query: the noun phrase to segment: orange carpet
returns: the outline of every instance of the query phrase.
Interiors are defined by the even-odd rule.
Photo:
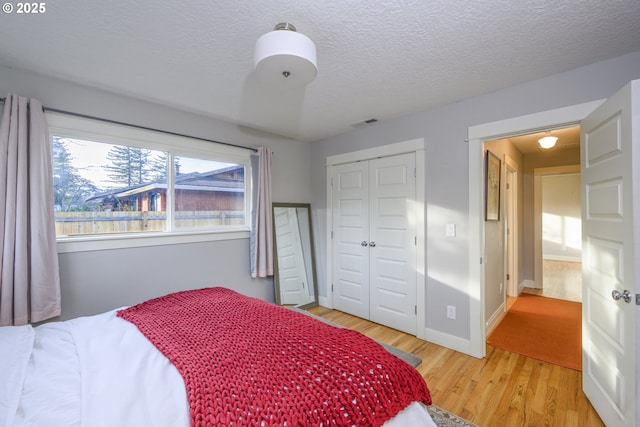
[[[582,303],[526,294],[522,294],[516,300],[499,325],[492,331],[487,340],[492,346],[554,364],[582,371],[581,332]]]

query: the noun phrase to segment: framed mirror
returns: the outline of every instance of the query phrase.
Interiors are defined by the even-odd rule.
[[[275,299],[277,304],[294,306],[305,309],[318,305],[318,297],[314,248],[311,220],[310,204],[300,203],[273,203],[274,268]]]

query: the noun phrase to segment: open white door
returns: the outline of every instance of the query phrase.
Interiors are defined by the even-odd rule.
[[[611,426],[638,426],[638,405],[636,401],[636,316],[637,311],[635,282],[640,279],[637,244],[640,239],[640,81],[633,81],[595,110],[581,123],[581,151],[583,222],[583,390],[606,425]]]

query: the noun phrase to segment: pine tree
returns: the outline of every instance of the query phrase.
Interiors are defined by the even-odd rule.
[[[153,156],[150,162],[150,171],[151,179],[155,182],[161,182],[165,184],[167,177],[168,152],[160,152],[159,156]],[[174,156],[174,167],[177,171],[180,165],[178,156]]]
[[[72,164],[73,159],[66,146],[66,140],[58,136],[53,136],[53,156],[54,206],[61,211],[81,211],[90,209],[85,201],[99,190],[94,184],[92,181],[81,176],[79,172]]]
[[[107,154],[107,158],[110,162],[109,165],[103,166],[108,172],[108,176],[114,184],[122,185],[127,187],[152,181],[151,169],[148,161],[151,155],[151,150],[134,147],[122,146],[114,146]]]

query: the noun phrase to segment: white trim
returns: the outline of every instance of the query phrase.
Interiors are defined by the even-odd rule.
[[[545,260],[557,261],[566,262],[574,262],[578,263],[582,262],[582,258],[580,257],[571,256],[555,255],[545,255],[544,253],[542,257],[544,261]]]
[[[325,304],[320,304],[328,308],[333,308],[332,270],[333,266],[332,259],[333,238],[332,237],[332,170],[331,166],[327,166],[326,171],[326,193],[327,199],[326,204],[327,208],[326,213],[326,260],[327,268],[325,276],[326,276],[326,290],[327,296],[325,300]]]
[[[157,131],[142,129],[88,118],[72,116],[67,114],[51,112],[46,112],[46,118],[49,131],[56,134],[73,138],[103,143],[120,144],[144,148],[149,148],[150,143],[153,144],[153,149],[171,149],[172,152],[187,156],[191,154],[207,155],[215,160],[232,163],[245,163],[250,160],[251,152],[245,148],[234,147],[222,144],[208,143],[204,141]]]
[[[605,101],[604,100],[593,101],[580,104],[532,114],[516,117],[469,127],[468,132],[469,144],[474,140],[489,140],[528,134],[551,129],[557,129],[578,124],[582,119],[592,112]]]
[[[484,318],[484,226],[484,180],[483,176],[484,166],[484,150],[482,140],[477,140],[481,143],[469,143],[469,150],[469,272],[468,292],[470,301],[469,307],[470,313],[469,319],[470,323],[469,354],[482,359],[486,354]]]
[[[504,317],[506,314],[506,301],[500,305],[490,318],[486,323],[485,328],[488,334],[493,330]]]
[[[432,343],[458,351],[462,353],[473,355],[471,351],[472,350],[470,341],[456,336],[444,333],[440,331],[428,328],[425,328],[425,335],[423,339]]]
[[[550,167],[538,168],[534,168],[534,234],[534,285],[536,289],[543,289],[543,264],[542,221],[542,177],[551,175],[580,174],[580,164],[571,165]]]
[[[152,233],[144,235],[140,234],[120,235],[111,235],[107,238],[103,235],[97,235],[88,237],[68,238],[59,238],[57,242],[57,253],[66,253],[107,250],[129,248],[192,243],[229,240],[245,239],[249,239],[249,231],[241,230],[226,230],[224,231],[212,232],[163,233]]]
[[[470,312],[470,350],[468,354],[478,357],[484,357],[486,350],[486,334],[484,318],[484,265],[480,263],[484,249],[483,181],[483,144],[485,140],[497,139],[503,137],[532,133],[542,130],[565,127],[577,124],[605,101],[599,100],[585,103],[469,127],[468,131],[469,147],[469,282]]]
[[[329,308],[333,308],[333,293],[331,289],[332,281],[332,204],[332,167],[337,165],[414,152],[416,161],[416,224],[417,258],[416,262],[417,308],[417,336],[424,339],[426,323],[426,260],[425,255],[426,239],[425,228],[426,220],[425,215],[426,175],[425,142],[423,138],[416,139],[327,157],[326,162],[327,213],[326,218],[326,258],[327,266],[326,283],[327,297],[320,298],[321,305]]]
[[[512,158],[505,154],[504,158],[505,162],[505,182],[509,183],[513,186],[509,190],[510,198],[506,197],[507,191],[505,191],[505,217],[508,221],[505,221],[505,228],[509,226],[511,231],[510,235],[505,231],[505,241],[511,239],[512,263],[512,268],[510,282],[511,284],[510,289],[505,289],[505,302],[507,295],[512,294],[518,295],[518,291],[517,286],[519,278],[519,265],[520,261],[519,244],[519,217],[520,213],[518,209],[519,191],[518,180],[520,176],[520,171],[517,164]],[[504,259],[505,270],[508,274],[508,255],[505,250]],[[509,208],[511,209],[511,216],[507,215]],[[508,180],[509,176],[511,176],[512,180]],[[507,204],[511,204],[510,208]],[[507,248],[509,246],[507,241]]]
[[[416,266],[416,287],[417,323],[416,336],[423,339],[426,335],[426,235],[425,231],[426,217],[425,194],[426,196],[426,156],[424,144],[424,140],[422,140],[422,148],[416,149],[415,163],[416,169],[416,204],[415,208],[416,222],[416,255],[417,259]]]
[[[169,229],[164,232],[80,235],[67,237],[57,236],[57,248],[59,253],[66,253],[177,244],[249,238],[249,222],[251,217],[252,185],[251,152],[244,148],[212,143],[180,136],[87,118],[52,112],[47,112],[46,117],[49,134],[108,144],[119,144],[156,150],[165,150],[169,152],[171,163],[174,155],[212,161],[234,163],[245,167],[244,193],[245,217],[245,225],[199,229]],[[168,226],[172,225],[175,212],[172,199],[173,191],[172,174],[167,174],[167,208]]]
[[[319,296],[318,300],[318,304],[323,307],[330,308],[332,308],[332,305],[330,299],[331,298]]]
[[[351,152],[326,157],[326,165],[329,166],[366,160],[413,152],[425,149],[424,139],[422,138],[386,145],[362,150]]]

